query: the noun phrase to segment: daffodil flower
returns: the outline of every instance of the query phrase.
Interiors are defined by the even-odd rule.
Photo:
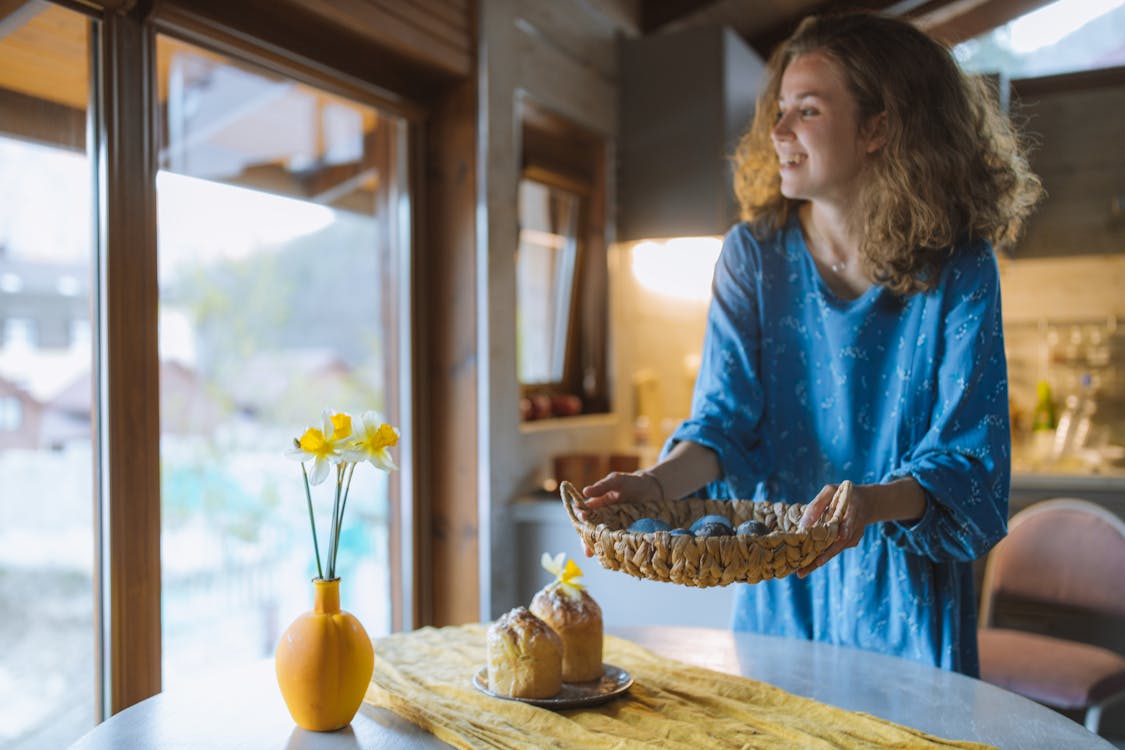
[[[387,449],[397,445],[399,434],[394,427],[381,422],[373,410],[363,414],[356,430],[353,418],[347,413],[324,410],[321,415],[321,425],[307,428],[300,438],[296,438],[286,454],[301,462],[308,511],[317,567],[318,580],[333,580],[336,574],[336,560],[345,509],[355,467],[359,462],[369,461],[378,468],[388,471],[397,469]],[[327,566],[322,569],[315,513],[309,484],[319,484],[326,479],[333,464],[337,469],[331,521],[329,528]],[[311,474],[305,467],[305,461],[313,461]]]
[[[560,553],[553,557],[547,553],[543,553],[541,560],[542,567],[556,576],[556,584],[565,593],[572,596],[576,596],[585,588],[581,581],[583,573],[573,559],[566,560],[565,553]]]
[[[294,442],[294,446],[286,453],[291,457],[302,462],[313,460],[313,468],[309,475],[309,482],[314,485],[319,484],[327,478],[331,465],[340,463],[344,458],[342,450],[347,440],[352,436],[352,421],[349,415],[340,413],[334,414],[326,409],[322,414],[322,424],[320,428],[311,426]]]
[[[367,461],[379,469],[390,471],[397,469],[387,448],[397,445],[400,432],[390,425],[383,423],[376,412],[368,411],[361,416],[360,423],[348,445],[348,458],[356,462]]]

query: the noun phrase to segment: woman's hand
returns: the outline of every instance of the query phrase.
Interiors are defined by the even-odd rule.
[[[803,578],[843,550],[857,545],[862,538],[867,525],[873,520],[870,516],[870,509],[866,494],[850,482],[846,481],[838,485],[825,485],[807,506],[799,524],[799,528],[806,528],[823,519],[826,523],[835,519],[838,523],[838,535],[835,541],[811,563],[797,571],[798,578]]]
[[[927,508],[927,500],[923,489],[913,476],[904,476],[885,483],[854,485],[849,481],[825,486],[807,506],[798,527],[804,528],[820,521],[829,522],[834,520],[839,523],[837,540],[809,565],[796,573],[803,578],[843,550],[858,545],[868,524],[887,521],[900,521],[910,524],[917,523]]]
[[[664,499],[662,486],[659,481],[653,474],[645,472],[626,473],[620,472],[612,472],[593,484],[581,489],[587,508],[593,509],[623,502],[642,502],[652,500],[660,501]],[[589,546],[584,544],[586,557],[593,557],[593,551]],[[578,515],[586,521],[586,515],[582,509],[577,509]]]
[[[587,506],[593,508],[624,502],[660,501],[664,499],[663,489],[659,479],[653,474],[646,472],[625,473],[621,472],[612,472],[593,484],[583,488],[582,492]]]

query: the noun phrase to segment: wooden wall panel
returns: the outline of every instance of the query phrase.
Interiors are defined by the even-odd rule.
[[[461,0],[441,2],[404,2],[400,0],[334,0],[328,3],[321,0],[292,0],[294,4],[341,27],[357,32],[376,44],[432,66],[458,78],[473,73],[474,47],[471,0]]]
[[[478,450],[477,294],[476,203],[476,85],[470,79],[440,102],[432,114],[425,139],[424,212],[429,217],[419,241],[415,306],[420,330],[426,331],[419,356],[416,416],[424,439],[419,447],[417,484],[420,501],[415,528],[430,532],[416,539],[415,564],[418,574],[416,625],[445,625],[480,621],[478,564],[480,553],[477,489],[479,477]]]

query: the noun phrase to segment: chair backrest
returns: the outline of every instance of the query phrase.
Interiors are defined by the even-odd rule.
[[[1125,619],[1125,523],[1110,511],[1089,501],[1071,498],[1060,498],[1036,503],[1013,516],[1009,523],[1009,533],[989,554],[982,590],[981,625],[991,626],[994,602],[1000,597],[1064,606]]]

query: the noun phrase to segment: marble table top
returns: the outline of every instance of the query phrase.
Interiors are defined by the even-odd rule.
[[[1070,719],[1024,698],[981,681],[914,662],[838,646],[715,629],[653,626],[609,629],[612,634],[632,641],[667,657],[706,668],[765,681],[790,692],[844,708],[865,712],[945,738],[984,742],[1007,750],[1114,749],[1112,745]],[[277,688],[271,659],[227,675],[156,695],[111,717],[73,744],[71,750],[167,750],[202,747],[217,750],[273,748],[292,750],[355,750],[359,748],[446,748],[447,744],[387,710],[364,705],[349,727],[333,733],[308,732],[294,726]]]

